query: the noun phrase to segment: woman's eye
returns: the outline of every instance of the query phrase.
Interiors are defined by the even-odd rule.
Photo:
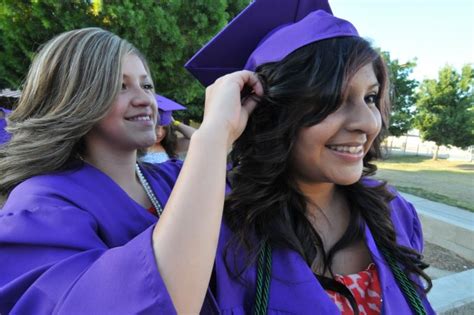
[[[145,84],[144,83],[143,88],[147,90],[152,90],[154,88],[152,84]]]
[[[377,95],[375,94],[371,94],[373,95],[368,95],[365,99],[366,103],[369,104],[376,104],[377,99]]]
[[[122,83],[121,88],[122,90],[126,90],[127,88],[126,84],[124,83]]]

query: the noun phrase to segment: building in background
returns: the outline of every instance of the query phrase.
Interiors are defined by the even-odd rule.
[[[388,154],[426,156],[432,157],[436,149],[436,144],[431,141],[423,141],[420,137],[418,129],[412,129],[405,135],[398,137],[390,136],[385,139],[384,144],[386,146]],[[472,162],[474,159],[474,147],[471,147],[465,150],[455,147],[440,146],[439,149],[438,157],[442,159],[461,161],[468,161]]]

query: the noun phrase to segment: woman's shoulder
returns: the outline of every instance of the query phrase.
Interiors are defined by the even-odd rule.
[[[86,186],[92,179],[88,174],[83,173],[86,171],[83,166],[62,171],[48,173],[31,177],[18,184],[9,194],[4,206],[2,210],[29,208],[54,204],[56,206],[65,205],[69,205],[67,195],[81,192],[81,186]]]
[[[87,172],[85,165],[72,167],[65,170],[57,171],[44,174],[37,175],[29,178],[23,181],[14,188],[12,192],[17,191],[24,192],[22,191],[35,192],[40,191],[63,190],[66,188],[64,185],[77,185],[82,183],[86,178],[90,177],[90,172]]]
[[[389,184],[384,181],[369,177],[362,178],[362,183],[367,187],[371,187],[371,188],[375,187],[386,186],[387,191],[394,197],[390,200],[389,205],[392,211],[392,215],[413,216],[415,211],[413,206],[395,187]]]
[[[421,245],[419,244],[422,236],[421,224],[416,210],[412,203],[408,200],[393,186],[387,184],[383,181],[371,178],[364,178],[362,182],[369,187],[374,187],[382,185],[385,185],[387,189],[393,197],[388,204],[390,211],[391,219],[397,235],[398,242],[402,243],[407,246],[413,247],[419,249]]]
[[[411,208],[409,212],[411,212],[413,205],[393,186],[382,180],[377,179],[370,177],[364,177],[362,180],[362,184],[367,187],[371,188],[385,186],[386,190],[394,197],[390,201],[390,205],[392,209],[401,210],[407,210],[407,208]]]

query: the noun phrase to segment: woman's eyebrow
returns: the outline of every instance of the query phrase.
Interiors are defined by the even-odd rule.
[[[141,79],[147,79],[149,78],[148,74],[143,74],[138,77]],[[128,79],[126,78],[130,78],[130,76],[126,74],[123,74],[123,78]]]
[[[376,82],[377,83],[373,83],[373,84],[369,86],[369,89],[377,88],[380,87],[380,83]]]

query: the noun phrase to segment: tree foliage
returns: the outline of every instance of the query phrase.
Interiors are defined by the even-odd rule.
[[[26,75],[28,68],[39,46],[57,34],[70,29],[97,25],[94,15],[85,14],[89,9],[89,5],[84,1],[55,1],[51,0],[35,1],[26,1],[4,0],[0,6],[0,41],[2,44],[0,47],[0,87],[19,88],[23,79]]]
[[[396,59],[390,59],[390,54],[387,52],[382,52],[382,56],[387,65],[391,85],[390,90],[390,94],[392,109],[390,119],[389,131],[392,136],[400,136],[405,134],[412,128],[415,109],[414,110],[415,100],[415,90],[419,84],[417,80],[409,78],[416,64],[416,60],[412,60],[402,64]]]
[[[434,141],[437,145],[454,146],[465,148],[474,144],[474,69],[472,65],[465,65],[462,69],[460,74],[457,70],[451,66],[447,65],[439,71],[439,76],[437,80],[426,80],[422,82],[418,95],[416,124],[420,131],[421,136],[423,140]]]
[[[20,88],[29,66],[40,45],[61,32],[83,27],[96,26],[109,30],[130,41],[147,57],[157,92],[188,106],[188,110],[178,114],[182,118],[201,119],[203,107],[204,89],[183,67],[184,63],[208,40],[215,34],[237,13],[248,4],[249,0],[195,0],[191,1],[179,0],[113,0],[93,1],[77,0],[67,1],[45,0],[3,0],[0,6],[0,68],[0,87]]]

